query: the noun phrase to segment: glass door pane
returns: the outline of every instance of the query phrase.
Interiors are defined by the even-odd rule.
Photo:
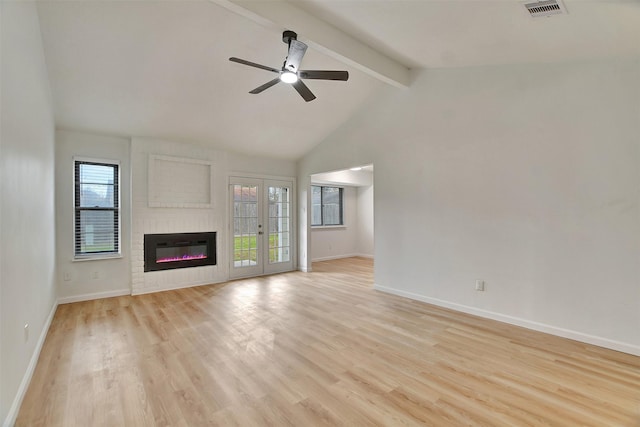
[[[262,241],[262,226],[260,201],[261,197],[259,184],[245,183],[233,183],[230,188],[232,201],[233,231],[232,235],[233,243],[232,277],[245,276],[262,273],[261,245]]]
[[[285,262],[290,262],[290,213],[289,188],[285,187],[276,187],[268,186],[269,208],[269,264]]]
[[[265,181],[266,198],[265,205],[267,206],[266,219],[268,226],[268,241],[264,243],[267,256],[265,260],[265,273],[272,273],[293,270],[293,255],[292,251],[293,239],[293,231],[292,217],[293,213],[292,196],[292,183],[284,181]]]

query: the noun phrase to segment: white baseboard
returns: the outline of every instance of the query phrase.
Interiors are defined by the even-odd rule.
[[[10,427],[14,425],[20,408],[36,367],[42,348],[50,327],[58,305],[57,300],[53,306],[43,327],[37,343],[15,397],[7,416],[3,423],[3,427]]]
[[[331,260],[349,258],[356,257],[360,257],[369,258],[373,259],[373,255],[367,254],[351,253],[353,254],[347,254],[337,255],[325,257],[314,258],[313,257],[312,262],[318,262]]]
[[[205,283],[195,282],[186,283],[174,286],[167,287],[163,288],[159,288],[147,289],[141,291],[137,291],[131,292],[131,295],[134,296],[154,293],[181,289],[195,287],[211,285],[215,284],[224,283],[231,279],[216,281],[209,281]]]
[[[354,254],[344,254],[340,255],[335,255],[331,256],[323,257],[312,258],[312,262],[319,262],[332,260],[339,259],[347,258],[357,256]]]
[[[622,352],[638,356],[640,356],[640,346],[608,339],[558,327],[507,315],[460,304],[386,287],[375,284],[374,289],[387,293],[396,295],[450,309],[522,327],[529,329],[554,335]]]
[[[119,290],[109,291],[93,293],[64,297],[58,298],[58,304],[64,304],[92,300],[106,298],[128,295],[131,295],[131,289],[121,289]]]

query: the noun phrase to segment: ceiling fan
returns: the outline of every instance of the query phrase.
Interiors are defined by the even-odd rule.
[[[348,71],[308,70],[300,70],[299,67],[307,48],[306,44],[297,40],[297,33],[288,30],[283,32],[282,41],[288,45],[288,54],[281,69],[274,68],[266,66],[234,57],[229,58],[230,61],[258,68],[280,74],[276,78],[250,91],[251,94],[258,94],[280,82],[291,84],[307,103],[317,98],[303,82],[302,79],[332,80],[343,81],[347,81],[349,76]]]

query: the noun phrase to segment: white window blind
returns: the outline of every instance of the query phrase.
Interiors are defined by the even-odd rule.
[[[311,217],[311,226],[328,226],[343,225],[343,189],[339,187],[319,186],[311,186],[311,202],[312,208]]]
[[[120,244],[119,227],[120,216],[119,195],[119,168],[116,164],[75,160],[74,165],[75,187],[74,197],[75,217],[75,257],[81,257],[107,255],[119,253]]]

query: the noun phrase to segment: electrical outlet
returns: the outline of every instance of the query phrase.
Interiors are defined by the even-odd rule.
[[[93,271],[91,275],[92,279],[98,279],[99,277],[99,273],[97,271]]]
[[[476,280],[475,286],[475,290],[480,291],[484,291],[485,289],[485,282],[482,280]]]
[[[29,325],[27,322],[24,326],[24,341],[27,342],[29,338]]]
[[[66,272],[63,272],[63,280],[65,281],[69,281],[71,280],[71,276],[69,272],[68,271],[64,271]]]

